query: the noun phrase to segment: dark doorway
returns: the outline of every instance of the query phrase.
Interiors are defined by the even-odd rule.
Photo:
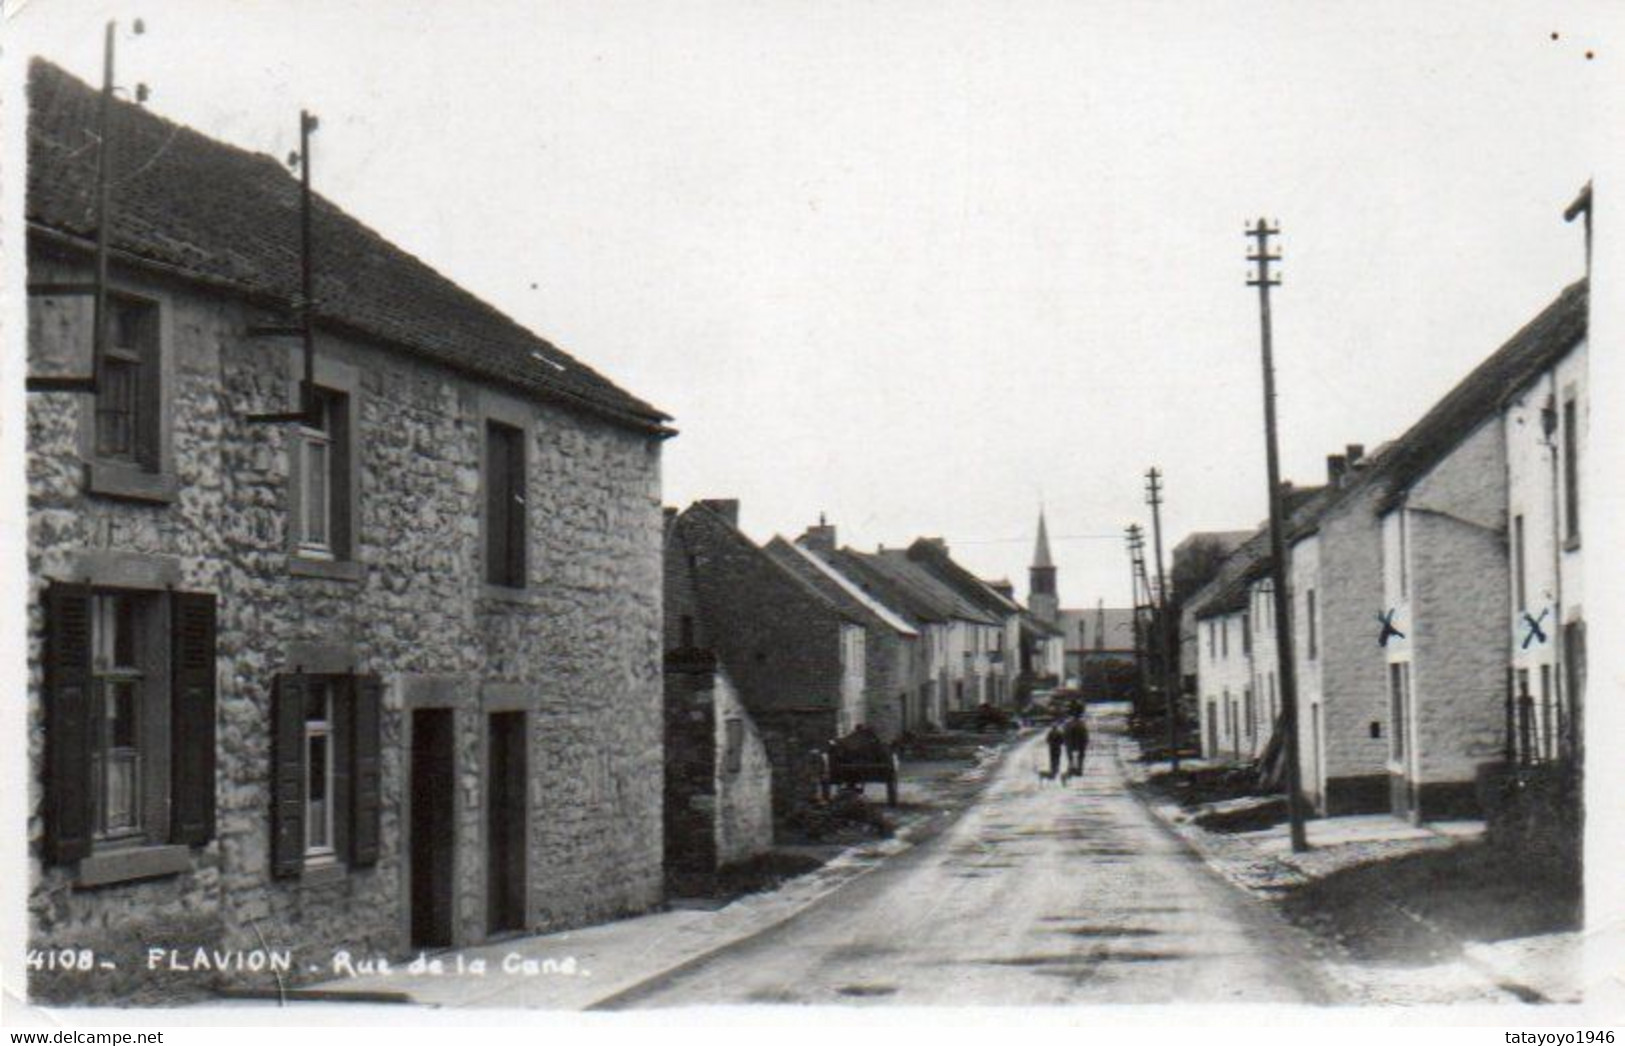
[[[412,719],[411,786],[411,938],[413,947],[449,947],[452,942],[453,906],[454,722],[450,709],[415,710]]]
[[[521,712],[506,712],[489,715],[489,792],[487,830],[488,842],[487,880],[488,928],[491,933],[525,929],[525,906],[526,772],[525,715]]]

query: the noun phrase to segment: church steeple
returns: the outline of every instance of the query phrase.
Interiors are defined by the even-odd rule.
[[[1041,507],[1033,561],[1029,571],[1029,610],[1041,620],[1053,624],[1058,620],[1059,604],[1056,586],[1056,570],[1051,555],[1045,515]]]
[[[1039,518],[1035,551],[1032,566],[1036,568],[1053,568],[1044,511],[1041,508]]]

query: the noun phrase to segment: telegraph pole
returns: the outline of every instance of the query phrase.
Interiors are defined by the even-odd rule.
[[[115,74],[117,23],[110,20],[105,26],[102,87],[98,99],[96,137],[96,166],[93,192],[95,223],[93,282],[88,285],[70,284],[30,285],[30,292],[45,295],[88,295],[92,297],[92,334],[91,370],[89,376],[38,375],[25,378],[26,391],[61,391],[98,393],[101,387],[110,330],[109,282],[111,221],[111,191],[114,157],[112,128],[115,96],[118,91]],[[138,84],[133,95],[138,105],[149,96],[147,85]],[[131,26],[136,36],[145,33],[144,21],[138,18]]]
[[[1133,607],[1134,651],[1134,683],[1139,691],[1139,700],[1134,701],[1134,711],[1138,711],[1144,703],[1144,694],[1146,694],[1146,666],[1139,652],[1139,570],[1134,559],[1134,545],[1139,537],[1139,527],[1130,522],[1124,533],[1128,539],[1128,568],[1129,606]]]
[[[1277,430],[1270,302],[1270,287],[1280,286],[1280,277],[1269,268],[1281,260],[1281,254],[1270,250],[1270,238],[1279,235],[1279,227],[1261,218],[1244,233],[1255,242],[1247,259],[1258,267],[1248,278],[1247,285],[1259,289],[1270,530],[1276,634],[1280,681],[1291,843],[1294,853],[1308,850],[1300,775],[1295,669],[1290,616],[1291,606],[1284,546],[1284,508],[1282,503]]]
[[[1175,649],[1170,634],[1168,594],[1164,572],[1160,514],[1162,499],[1161,471],[1153,466],[1147,472],[1147,501],[1152,510],[1154,552],[1156,559],[1157,589],[1157,614],[1160,626],[1161,665],[1165,692],[1169,755],[1172,771],[1177,772],[1179,768],[1178,743],[1178,721],[1177,666],[1174,656]]]
[[[1132,628],[1135,658],[1136,678],[1139,698],[1136,702],[1136,713],[1142,712],[1145,704],[1146,686],[1144,653],[1142,645],[1141,590],[1140,579],[1144,567],[1139,555],[1144,541],[1138,524],[1129,524],[1126,531],[1131,571]]]

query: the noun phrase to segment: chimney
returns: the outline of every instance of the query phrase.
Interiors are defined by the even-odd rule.
[[[807,528],[799,542],[803,547],[816,552],[831,553],[835,551],[837,543],[836,527],[827,523],[825,516],[821,513],[817,524]]]
[[[669,525],[679,515],[679,510],[674,506],[663,506],[663,522]]]
[[[1361,464],[1364,454],[1364,444],[1352,443],[1346,445],[1346,449],[1345,454],[1348,466],[1351,470]]]
[[[733,527],[738,528],[739,510],[740,503],[738,499],[703,499],[698,503],[727,520]]]
[[[991,589],[1008,599],[1014,600],[1014,588],[1013,584],[1010,580],[1002,578],[986,582]]]
[[[1348,467],[1348,462],[1345,456],[1340,454],[1327,455],[1327,484],[1335,487],[1341,486]]]

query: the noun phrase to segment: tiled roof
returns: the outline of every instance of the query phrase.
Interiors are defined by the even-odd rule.
[[[1269,527],[1267,520],[1227,557],[1212,580],[1192,597],[1189,606],[1197,619],[1240,611],[1247,607],[1249,587],[1272,569]],[[1282,533],[1289,535],[1311,525],[1323,510],[1337,499],[1341,491],[1334,486],[1289,489],[1285,501],[1287,517]]]
[[[788,541],[781,536],[777,536],[762,549],[787,569],[797,573],[808,583],[819,590],[826,598],[840,606],[851,616],[859,617],[866,626],[879,626],[899,635],[910,637],[918,634],[907,622],[810,551]]]
[[[916,540],[907,551],[907,557],[920,564],[939,581],[950,587],[963,598],[999,620],[1013,614],[1018,614],[1022,608],[1012,599],[1005,597],[953,559],[942,542],[934,539],[921,538]]]
[[[874,554],[857,552],[851,549],[843,548],[819,554],[866,592],[901,613],[912,623],[918,625],[948,621],[952,618],[951,608],[901,583],[873,561]]]
[[[873,554],[854,553],[893,584],[903,589],[932,608],[939,620],[957,619],[980,624],[997,624],[996,618],[980,609],[911,558],[904,551],[887,549]]]
[[[115,258],[145,263],[177,276],[242,296],[270,308],[284,308],[296,299],[300,283],[300,183],[277,160],[216,141],[125,101],[114,101],[115,187],[110,239]],[[356,334],[542,398],[579,408],[642,430],[664,432],[667,416],[499,312],[317,195],[312,218],[317,328]],[[95,129],[99,92],[50,63],[36,58],[30,66],[27,219],[37,234],[83,247],[94,238]]]
[[[1569,351],[1586,336],[1588,317],[1588,287],[1583,279],[1565,289],[1561,295],[1458,384],[1390,447],[1368,474],[1368,481],[1382,485],[1383,497],[1379,512],[1391,507],[1403,492],[1440,462],[1481,425],[1498,414],[1508,398]]]
[[[1209,582],[1192,597],[1190,606],[1193,617],[1200,619],[1238,611],[1245,608],[1250,581],[1260,567],[1266,568],[1271,561],[1269,529],[1265,524],[1224,560],[1219,570]]]
[[[1393,507],[1408,488],[1438,464],[1479,427],[1497,415],[1507,401],[1538,374],[1561,358],[1586,336],[1588,323],[1588,284],[1585,278],[1567,287],[1551,304],[1481,363],[1402,435],[1381,447],[1347,483],[1330,497],[1318,500],[1312,512],[1297,514],[1287,540],[1298,540],[1315,531],[1320,519],[1358,494],[1377,489],[1379,514]]]
[[[679,518],[695,517],[704,520],[734,543],[749,556],[764,564],[777,576],[783,579],[817,606],[849,622],[860,625],[864,623],[860,617],[828,596],[801,574],[755,543],[729,519],[700,500],[691,505]],[[717,617],[702,593],[700,601],[711,619]],[[685,552],[690,548],[685,540],[683,544]]]

